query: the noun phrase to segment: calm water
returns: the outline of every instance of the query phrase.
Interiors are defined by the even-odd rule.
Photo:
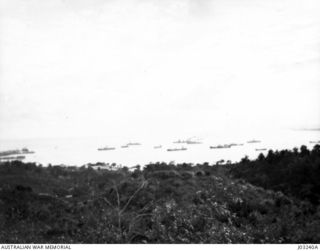
[[[186,139],[195,135],[189,135],[183,138],[182,137],[140,138],[109,137],[105,138],[101,137],[47,139],[5,140],[0,141],[0,151],[15,149],[26,147],[36,152],[35,154],[27,155],[25,161],[28,162],[37,162],[45,165],[50,164],[80,165],[97,162],[114,163],[130,166],[138,164],[142,165],[150,162],[163,161],[167,162],[174,161],[177,163],[185,162],[190,163],[201,163],[206,162],[213,163],[222,159],[234,162],[241,160],[246,154],[251,158],[256,158],[260,152],[254,150],[257,148],[264,148],[276,150],[287,149],[291,149],[294,147],[299,147],[303,144],[308,146],[308,148],[312,148],[314,144],[308,142],[320,140],[320,131],[300,131],[280,130],[276,131],[267,131],[263,133],[249,132],[245,134],[241,133],[241,136],[236,133],[228,133],[228,137],[220,133],[203,135],[199,138],[203,143],[198,145],[174,144],[172,142],[179,139]],[[228,144],[230,143],[244,143],[244,146],[237,146],[226,149],[209,149],[209,145]],[[168,152],[166,149],[183,146],[187,147],[188,151]],[[129,142],[140,142],[142,146],[132,146],[128,148],[119,147]],[[97,151],[97,148],[105,146],[116,147],[116,150],[110,151]],[[261,143],[253,144],[245,143],[253,139],[261,140]],[[157,145],[162,145],[162,149],[153,149]],[[268,151],[261,151],[265,153]]]

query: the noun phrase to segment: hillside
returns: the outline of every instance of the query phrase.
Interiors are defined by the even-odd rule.
[[[52,166],[44,167],[31,163],[24,163],[17,161],[0,163],[0,243],[182,243],[320,243],[319,177],[320,169],[320,155],[319,146],[315,146],[311,151],[302,146],[300,150],[271,152],[266,156],[260,155],[257,160],[252,161],[245,158],[237,164],[222,165],[158,163],[150,164],[142,168],[108,170],[79,167]]]

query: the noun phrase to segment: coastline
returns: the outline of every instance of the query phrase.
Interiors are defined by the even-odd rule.
[[[0,163],[0,202],[3,206],[0,215],[4,219],[0,224],[0,242],[5,243],[19,242],[26,243],[171,243],[319,243],[320,218],[317,212],[320,202],[319,182],[320,172],[317,166],[320,161],[320,144],[311,149],[303,146],[292,150],[269,151],[267,155],[260,154],[257,159],[251,160],[245,157],[238,163],[194,164],[156,163],[130,168],[114,164],[112,169],[55,165],[45,166],[17,161]]]

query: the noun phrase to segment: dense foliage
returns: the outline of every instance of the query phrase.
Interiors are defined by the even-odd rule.
[[[319,167],[319,146],[310,151],[303,147],[299,150],[270,153],[265,157],[261,155],[257,160],[251,161],[245,158],[240,163],[227,165],[191,164],[158,163],[150,164],[141,170],[139,166],[133,169],[121,168],[117,170],[95,169],[90,167],[40,166],[33,163],[24,163],[17,161],[0,163],[0,243],[188,243],[320,243],[320,209],[318,205]]]
[[[320,145],[315,145],[313,149],[309,151],[306,146],[301,146],[300,151],[296,148],[291,151],[286,150],[276,151],[269,150],[267,155],[260,154],[257,160],[253,161],[249,161],[247,158],[243,158],[241,162],[233,166],[231,173],[237,178],[242,178],[251,183],[262,187],[266,189],[270,189],[283,192],[283,193],[294,196],[301,199],[307,200],[318,205],[320,202]]]

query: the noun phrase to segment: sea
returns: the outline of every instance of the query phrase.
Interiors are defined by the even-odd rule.
[[[96,136],[92,137],[41,138],[31,139],[12,139],[0,140],[0,151],[26,148],[36,153],[27,155],[23,162],[33,162],[44,165],[67,165],[80,166],[92,163],[102,162],[111,164],[115,163],[120,166],[132,167],[138,165],[143,166],[149,163],[161,162],[192,163],[194,164],[207,162],[213,164],[221,160],[234,162],[239,162],[243,157],[247,156],[251,159],[255,159],[260,153],[267,154],[268,150],[276,150],[291,149],[305,145],[311,150],[315,144],[311,141],[320,141],[320,130],[278,130],[256,133],[235,133],[231,134],[227,133],[213,133],[185,135],[178,137],[155,137],[138,137],[109,136],[100,137]],[[210,149],[210,146],[214,146],[228,144],[244,144],[230,148],[216,149]],[[201,142],[201,144],[177,144],[172,142],[179,140],[188,140]],[[168,149],[176,148],[186,147],[188,150],[180,151],[168,151]],[[102,151],[97,150],[102,147],[114,147],[114,150]],[[126,148],[120,147],[129,143],[140,143],[140,145],[133,145]],[[252,140],[261,141],[258,143],[246,143]]]

